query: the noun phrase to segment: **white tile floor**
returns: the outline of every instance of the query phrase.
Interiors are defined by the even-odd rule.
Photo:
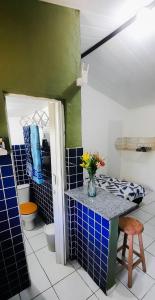
[[[28,232],[24,232],[25,246],[32,286],[9,300],[29,300],[33,299],[38,300],[102,300],[110,299],[115,300],[132,300],[136,299],[151,300],[155,300],[155,194],[151,194],[145,198],[143,203],[138,210],[130,214],[137,218],[143,223],[145,228],[143,236],[147,270],[146,274],[143,273],[140,266],[133,271],[133,285],[131,289],[127,289],[127,271],[119,265],[116,272],[117,282],[115,286],[108,296],[105,296],[104,294],[93,281],[90,277],[80,266],[77,261],[68,262],[66,266],[56,264],[55,254],[48,251],[45,238],[43,231],[43,224],[35,228],[35,230]],[[134,245],[135,249],[138,249],[138,242],[136,237]],[[123,236],[120,235],[119,240],[119,244],[121,243]]]

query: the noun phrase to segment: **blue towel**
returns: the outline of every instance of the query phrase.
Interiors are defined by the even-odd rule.
[[[30,132],[30,126],[26,126],[24,127],[23,127],[24,143],[25,143],[26,159],[26,168],[27,174],[31,179],[32,177],[32,167],[33,161],[32,163],[31,147]]]
[[[30,128],[31,133],[30,137],[31,141],[31,150],[33,162],[33,177],[32,179],[38,184],[42,184],[44,182],[43,177],[42,167],[41,152],[40,143],[39,130],[38,126],[34,125],[31,125]]]

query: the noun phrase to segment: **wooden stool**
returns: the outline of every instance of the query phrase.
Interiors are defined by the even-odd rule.
[[[119,230],[123,232],[124,234],[124,238],[123,245],[118,248],[117,252],[121,251],[122,249],[122,259],[121,259],[117,257],[117,261],[128,269],[128,287],[131,288],[132,286],[132,270],[140,263],[142,263],[142,266],[143,272],[146,272],[146,268],[144,252],[142,237],[142,233],[144,229],[143,224],[138,221],[137,219],[129,217],[120,217],[119,222]],[[139,253],[133,249],[133,239],[134,235],[138,235],[139,243],[140,253]],[[140,258],[135,262],[133,263],[133,253],[137,255]],[[129,249],[128,261],[126,263],[125,258],[126,249]],[[127,238],[129,241],[129,247],[127,244]]]

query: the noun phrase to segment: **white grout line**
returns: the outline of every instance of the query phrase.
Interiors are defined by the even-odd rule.
[[[55,286],[56,285],[62,281],[66,278],[70,276],[77,271],[74,269],[73,270],[73,271],[58,281],[52,285],[53,289]]]
[[[154,255],[147,250],[147,248],[151,246],[155,241],[155,238],[144,250],[153,256],[155,256],[155,253]]]
[[[49,281],[51,285],[51,287],[52,287],[58,283],[59,282],[63,280],[70,275],[75,272],[75,270],[66,276],[64,277],[56,283],[54,284],[53,285],[48,276],[48,275],[43,267],[40,262],[36,254],[36,252],[37,252],[42,249],[47,248],[47,246],[44,247],[36,251],[33,250],[33,252],[35,256],[37,259],[37,260],[39,263],[41,267]]]
[[[95,296],[97,300],[98,299],[100,299],[95,295],[97,294],[95,294],[98,290],[94,293],[93,291],[93,294],[84,300],[88,300],[91,299],[92,296]]]
[[[127,287],[124,283],[119,280],[122,285],[136,298],[139,300],[141,300],[141,298],[139,298]]]
[[[155,285],[155,282],[150,289],[143,297],[141,300],[144,299],[144,298],[150,291]]]
[[[41,295],[52,288],[53,287],[49,287],[49,288],[40,293],[34,297],[28,300],[33,300],[37,298],[37,297]],[[60,300],[60,299],[54,289],[53,289],[55,293],[59,300]],[[52,299],[51,298],[51,300],[52,300]]]
[[[80,269],[76,270],[76,272],[81,278],[87,286],[91,291],[93,294],[94,292],[90,287],[88,284],[83,278],[78,271]],[[87,274],[89,275],[88,272]],[[81,268],[82,268],[82,267],[81,266]],[[84,269],[84,271],[85,271],[85,270]],[[93,280],[93,279],[92,278],[92,280]],[[91,296],[92,296],[92,295],[91,294]]]
[[[27,237],[25,233],[24,232],[23,230],[23,232],[25,236],[27,239],[28,240],[39,235],[43,233],[43,232],[38,233],[31,237]]]
[[[45,271],[39,261],[36,255],[35,254],[34,250],[32,248],[33,252],[30,254],[25,256],[33,255],[31,254],[35,255],[36,258],[39,264],[42,269],[50,284],[51,285],[50,288],[52,287],[51,283]],[[49,288],[45,290],[41,293],[40,293],[34,297],[28,300],[36,299],[35,298],[42,294],[47,290],[49,289]],[[30,271],[29,274],[30,277],[32,277],[30,275]],[[31,282],[31,278],[30,279],[30,283]]]
[[[33,249],[31,245],[30,243],[30,245],[32,249],[34,254],[35,254],[41,250],[48,247],[47,246],[47,245],[44,246],[36,250]]]
[[[53,289],[55,293],[59,300],[61,300],[58,295],[58,294],[53,286]]]

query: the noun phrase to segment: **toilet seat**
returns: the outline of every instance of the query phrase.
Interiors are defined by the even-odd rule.
[[[20,214],[23,215],[29,215],[34,213],[37,212],[38,207],[37,206],[35,203],[31,202],[25,202],[27,203],[23,203],[19,205],[20,210]]]

